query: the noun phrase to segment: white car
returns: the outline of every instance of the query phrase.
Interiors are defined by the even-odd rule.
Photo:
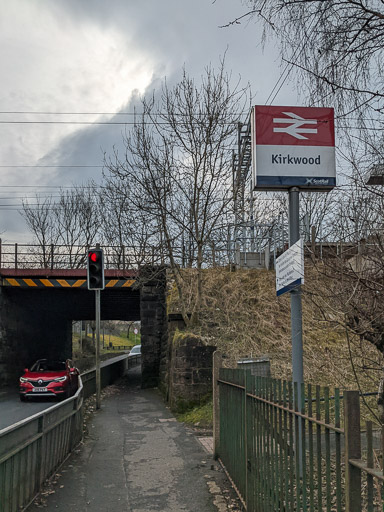
[[[141,355],[141,345],[135,345],[131,350],[129,354],[130,355]]]

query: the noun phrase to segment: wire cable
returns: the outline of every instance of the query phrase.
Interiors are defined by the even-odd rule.
[[[289,76],[290,73],[295,65],[295,60],[298,53],[302,51],[305,45],[305,41],[304,39],[301,46],[297,46],[291,58],[291,62],[288,62],[268,97],[265,103],[271,105],[276,98]],[[308,28],[309,31],[315,19],[316,18],[312,18],[312,20]],[[271,97],[277,87],[278,89],[271,100]],[[280,80],[282,81],[279,87]],[[315,28],[319,22],[317,22]],[[284,77],[285,72],[286,76]],[[290,68],[288,71],[288,67]]]

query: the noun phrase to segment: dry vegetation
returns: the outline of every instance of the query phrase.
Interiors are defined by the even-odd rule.
[[[217,346],[227,357],[227,366],[235,366],[238,358],[242,357],[268,355],[271,360],[272,373],[275,378],[291,379],[291,353],[290,304],[289,293],[277,299],[275,289],[275,275],[274,271],[242,270],[234,272],[221,268],[204,270],[203,284],[204,288],[204,302],[200,326],[188,327],[194,333],[199,334],[205,343]],[[332,290],[334,283],[324,276],[321,267],[314,267],[310,263],[306,267],[305,284],[303,288],[303,331],[305,380],[314,384],[353,389],[360,388],[362,392],[377,391],[381,374],[380,370],[383,366],[382,355],[368,342],[360,339],[345,328],[343,314],[332,299]],[[170,289],[168,299],[170,312],[178,312],[178,303],[175,290]],[[185,270],[188,276],[185,280],[185,294],[192,294],[194,275],[193,270]]]

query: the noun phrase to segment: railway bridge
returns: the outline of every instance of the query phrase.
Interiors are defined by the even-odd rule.
[[[4,243],[0,249],[0,385],[14,384],[23,369],[36,359],[46,357],[63,359],[72,357],[72,320],[95,320],[95,293],[87,289],[86,265],[80,269],[81,261],[66,263],[61,249],[60,264],[54,265],[54,258],[43,266],[35,251],[33,258],[20,257],[20,248],[16,245],[13,258],[4,257]],[[167,329],[165,299],[165,285],[166,279],[164,267],[145,265],[137,269],[127,269],[120,261],[119,268],[112,268],[114,263],[106,249],[105,289],[101,293],[101,320],[141,320],[142,360],[142,378],[143,386],[150,387],[157,385],[161,371],[160,363],[166,350]],[[85,262],[86,247],[79,253]],[[68,268],[76,264],[77,268]]]

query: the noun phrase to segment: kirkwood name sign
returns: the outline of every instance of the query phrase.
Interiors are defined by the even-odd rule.
[[[284,190],[294,187],[298,187],[306,191],[324,191],[331,190],[336,184],[334,117],[333,108],[304,107],[256,106],[252,108],[251,118],[252,140],[252,160],[254,189],[263,190]]]

